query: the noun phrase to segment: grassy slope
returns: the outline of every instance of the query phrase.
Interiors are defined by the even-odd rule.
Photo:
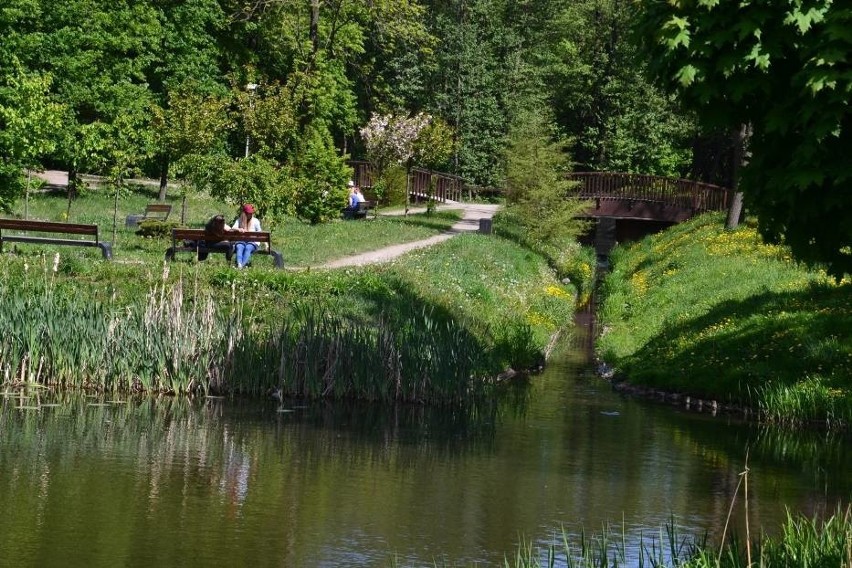
[[[604,286],[605,299],[598,314],[604,334],[597,345],[600,356],[620,370],[633,383],[757,405],[780,418],[793,411],[801,418],[849,420],[852,397],[852,282],[835,283],[820,272],[808,270],[792,262],[786,249],[762,244],[754,228],[746,225],[733,232],[723,231],[721,216],[707,215],[619,250],[613,255],[613,269]]]

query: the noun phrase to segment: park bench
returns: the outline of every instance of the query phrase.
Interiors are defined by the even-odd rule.
[[[111,244],[99,240],[98,225],[93,225],[10,219],[0,219],[0,253],[4,242],[75,246],[100,248],[104,258],[108,260],[112,258]],[[65,235],[64,239],[52,235]],[[73,234],[78,238],[67,238]],[[36,233],[34,234],[20,234],[22,233]]]
[[[283,268],[283,256],[271,248],[271,232],[252,232],[248,233],[236,231],[226,231],[220,235],[212,235],[203,229],[196,229],[174,228],[172,232],[172,245],[165,253],[166,260],[172,260],[177,252],[194,252],[199,260],[204,260],[209,253],[224,253],[229,263],[234,252],[233,247],[234,242],[241,241],[249,241],[259,243],[259,247],[252,255],[264,254],[272,257],[276,268]]]
[[[357,209],[353,209],[348,207],[341,210],[343,219],[349,219],[354,220],[366,218],[369,211],[375,208],[376,202],[372,201],[364,201],[359,203]]]
[[[168,218],[172,209],[172,205],[163,203],[151,203],[146,205],[145,213],[141,214],[131,214],[126,217],[126,227],[130,228],[134,228],[138,226],[140,222],[151,219],[165,222]]]

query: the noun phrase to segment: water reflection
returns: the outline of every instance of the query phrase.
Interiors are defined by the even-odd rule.
[[[582,358],[566,357],[542,375],[508,387],[498,403],[471,408],[435,408],[411,405],[388,409],[367,405],[203,399],[147,398],[111,402],[77,395],[49,401],[44,395],[0,399],[0,565],[174,565],[227,565],[264,564],[294,566],[385,565],[395,552],[404,566],[431,566],[433,561],[499,563],[523,538],[543,543],[561,531],[598,530],[605,522],[623,523],[632,547],[674,517],[687,534],[720,533],[749,450],[751,520],[770,530],[781,522],[787,506],[807,513],[829,510],[852,495],[850,440],[822,433],[785,434],[622,397],[584,371]]]

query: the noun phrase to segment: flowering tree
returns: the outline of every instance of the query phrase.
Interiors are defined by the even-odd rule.
[[[373,114],[367,125],[360,130],[361,135],[365,143],[368,159],[377,171],[380,180],[389,166],[396,164],[403,165],[406,169],[406,214],[408,210],[410,179],[410,170],[417,155],[417,141],[421,134],[432,122],[433,118],[429,114],[419,113],[412,117],[402,116]]]

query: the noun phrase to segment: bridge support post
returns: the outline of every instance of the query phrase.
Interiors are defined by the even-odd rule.
[[[598,257],[608,257],[612,249],[616,243],[616,219],[611,217],[601,217],[597,219],[595,234],[595,250]]]

